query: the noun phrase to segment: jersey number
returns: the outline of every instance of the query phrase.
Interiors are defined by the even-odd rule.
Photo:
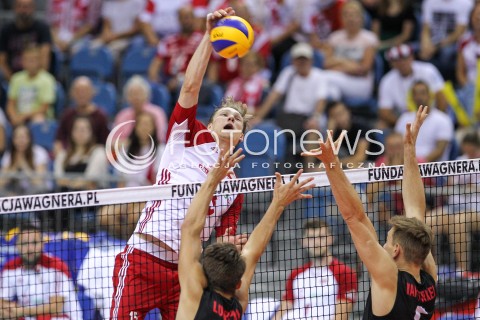
[[[136,311],[132,311],[128,314],[130,315],[130,320],[137,320],[138,318],[138,313]]]
[[[415,313],[415,315],[414,320],[419,320],[421,318],[421,314],[423,314],[428,315],[428,311],[427,313],[424,308],[420,306],[417,306]]]

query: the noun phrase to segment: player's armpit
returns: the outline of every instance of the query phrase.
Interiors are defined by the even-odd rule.
[[[435,261],[431,252],[430,252],[422,265],[422,269],[432,276],[435,282],[437,282],[438,278],[437,266]]]
[[[363,263],[364,263],[372,278],[374,280],[383,288],[396,288],[396,282],[398,269],[393,259],[387,252],[378,242],[376,236],[373,236],[370,230],[360,220],[354,220],[347,224],[357,251]]]

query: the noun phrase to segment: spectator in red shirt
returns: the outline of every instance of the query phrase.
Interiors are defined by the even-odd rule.
[[[158,82],[161,80],[166,83],[170,91],[174,91],[182,81],[187,65],[200,42],[202,38],[202,33],[194,31],[194,21],[193,8],[190,6],[184,6],[178,10],[178,19],[180,23],[181,32],[165,37],[165,39],[159,43],[156,56],[153,60],[149,68],[149,79],[154,82]]]
[[[262,76],[261,72],[263,64],[263,60],[258,53],[251,51],[240,60],[240,75],[231,81],[227,87],[225,96],[231,96],[235,100],[240,101],[246,104],[251,108],[254,108],[261,103],[263,92],[269,86],[267,79]],[[254,113],[254,110],[250,110],[249,113]]]
[[[180,32],[180,24],[176,15],[179,9],[190,3],[190,0],[177,0],[173,1],[157,0],[147,0],[145,3],[145,8],[139,17],[141,24],[141,30],[147,41],[150,46],[156,46],[167,36]]]
[[[99,22],[102,4],[102,0],[85,0],[81,1],[59,0],[48,0],[47,5],[48,20],[51,26],[54,43],[61,51],[68,52],[74,46],[80,45],[86,36],[92,32]]]

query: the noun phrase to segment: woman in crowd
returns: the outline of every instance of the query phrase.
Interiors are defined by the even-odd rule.
[[[415,17],[413,8],[409,0],[386,0],[380,2],[377,10],[372,18],[372,30],[378,37],[380,41],[379,50],[386,50],[390,48],[407,42],[411,40],[415,26]]]
[[[47,173],[50,159],[47,151],[40,146],[33,144],[31,132],[26,125],[20,125],[13,128],[12,137],[10,150],[5,153],[2,159],[1,165],[3,174],[9,175],[4,179],[0,179],[0,185],[3,189],[1,193],[4,195],[21,195],[37,193],[48,191],[51,186],[42,175]]]
[[[88,117],[80,116],[74,120],[67,150],[62,150],[55,159],[54,166],[54,171],[56,178],[56,183],[59,191],[75,191],[93,189],[104,187],[108,176],[108,164],[104,147],[96,144],[95,137],[93,134],[92,125]],[[90,208],[82,208],[74,211],[60,211],[61,217],[55,218],[56,223],[62,223],[61,229],[67,228],[72,231],[89,231],[95,226],[95,212]],[[77,223],[80,218],[81,224]]]
[[[334,32],[330,35],[324,52],[325,56],[324,69],[325,67],[330,89],[329,95],[332,100],[340,100],[346,98],[368,99],[372,96],[374,77],[372,72],[378,44],[377,36],[373,32],[363,29],[364,19],[363,9],[360,3],[356,1],[348,1],[342,8],[342,15],[343,29]]]
[[[153,115],[147,112],[140,112],[136,117],[135,126],[126,143],[126,154],[131,160],[135,157],[146,157],[151,154],[153,162],[135,174],[130,174],[118,172],[122,179],[117,186],[122,187],[134,187],[145,186],[155,184],[156,172],[163,152],[165,148],[164,144],[159,143],[157,137],[157,129]],[[100,209],[98,214],[100,227],[104,229],[112,236],[122,239],[127,239],[132,234],[142,209],[145,203],[124,203],[126,204],[105,206]]]

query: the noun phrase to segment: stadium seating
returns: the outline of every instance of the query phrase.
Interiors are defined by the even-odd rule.
[[[286,137],[282,134],[277,136],[274,134],[282,129],[272,122],[266,121],[253,128],[251,132],[246,133],[244,141],[238,146],[244,150],[245,157],[240,164],[238,171],[239,177],[252,177],[273,175],[277,171],[274,164],[276,162],[280,162],[284,160],[286,149]]]
[[[114,85],[110,83],[98,81],[94,83],[96,92],[93,101],[96,104],[106,113],[109,118],[113,118],[117,112],[116,95],[116,90]]]
[[[166,86],[162,84],[150,82],[151,88],[151,102],[156,105],[160,106],[165,112],[165,114],[169,117],[172,111],[171,95]]]
[[[156,51],[155,47],[151,47],[139,45],[132,45],[125,53],[120,66],[120,78],[119,87],[123,86],[127,79],[134,75],[138,75],[147,76],[148,69],[151,62],[155,55]]]
[[[58,126],[57,120],[46,120],[45,122],[37,123],[32,123],[28,125],[31,131],[33,140],[34,143],[43,147],[49,152],[53,151],[53,145],[55,138],[56,133]]]
[[[57,81],[56,83],[55,90],[55,101],[53,105],[55,118],[59,120],[62,115],[64,110],[67,106],[67,99],[65,91],[61,83]]]
[[[86,47],[82,48],[71,57],[70,66],[70,80],[78,76],[83,75],[87,76],[95,80],[106,80],[112,78],[114,67],[114,60],[112,55],[108,48],[101,46],[96,48]]]
[[[197,110],[197,119],[205,123],[209,120],[211,116],[214,112],[216,108],[220,105],[224,95],[224,91],[219,85],[213,84],[208,84],[202,86],[199,96],[200,96],[198,105]]]

